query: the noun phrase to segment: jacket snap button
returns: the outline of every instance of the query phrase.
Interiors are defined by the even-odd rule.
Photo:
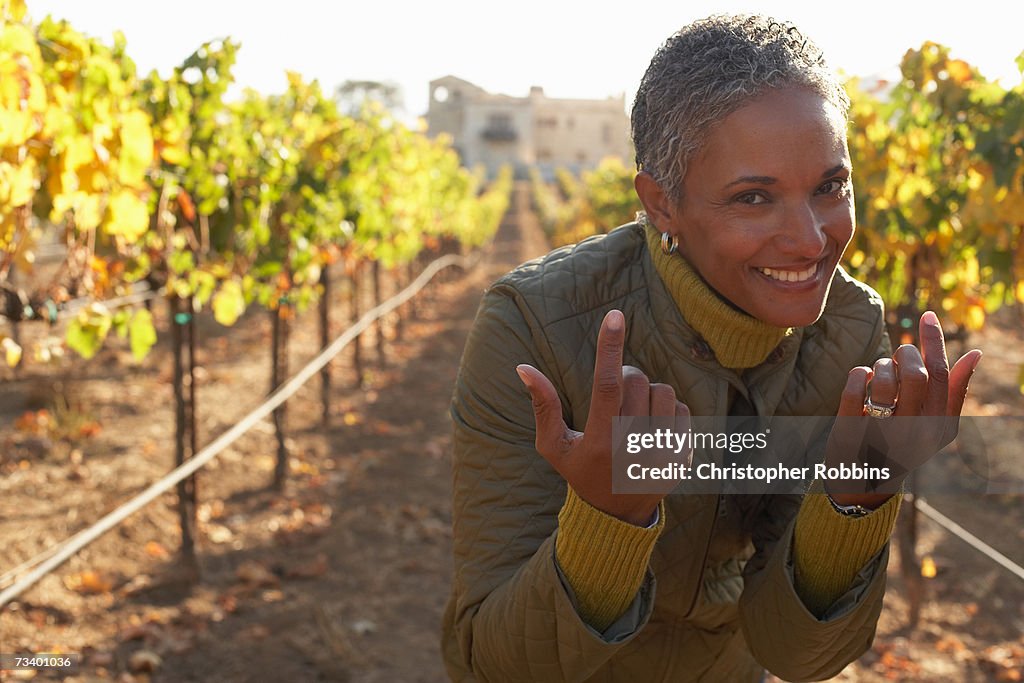
[[[714,354],[709,345],[704,340],[700,340],[691,345],[691,352],[693,356],[701,360],[705,360],[705,361],[714,359]]]

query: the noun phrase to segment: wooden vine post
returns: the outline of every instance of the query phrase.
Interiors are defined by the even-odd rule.
[[[375,322],[375,340],[377,361],[382,366],[386,365],[386,359],[384,333],[384,316],[379,316]],[[382,296],[382,270],[380,262],[377,258],[372,261],[372,276],[373,296],[374,306],[376,307],[381,305],[383,301]]]
[[[416,267],[417,259],[415,257],[408,262],[406,269],[406,283],[407,285],[412,283],[416,276]],[[406,316],[408,320],[416,320],[416,309],[413,303],[413,300],[409,300],[406,304]]]
[[[897,532],[900,561],[901,575],[905,583],[908,601],[908,625],[910,629],[915,629],[919,622],[920,613],[924,590],[924,586],[920,569],[920,562],[916,549],[918,534],[918,511],[916,501],[916,495],[908,494],[901,509],[897,526]]]
[[[291,317],[293,310],[286,294],[279,299],[277,310],[271,310],[272,324],[272,349],[271,394],[278,389],[288,376],[288,343]],[[287,473],[288,455],[285,432],[286,410],[286,401],[273,411],[273,420],[277,445],[277,455],[274,472],[273,487],[278,490],[283,489]]]
[[[910,629],[916,628],[919,622],[920,611],[924,592],[924,584],[920,569],[920,559],[917,552],[918,524],[918,512],[915,494],[907,494],[902,505],[894,534],[896,538],[900,562],[900,574],[906,588],[908,603],[908,625]],[[888,332],[893,349],[905,343],[919,345],[917,321],[921,313],[913,304],[905,304],[895,308],[888,325]],[[913,472],[907,480],[907,488],[912,489]]]
[[[185,300],[173,295],[169,299],[171,315],[173,357],[174,365],[173,387],[175,402],[175,467],[179,466],[197,453],[197,438],[195,424],[195,325],[191,297]],[[196,475],[194,474],[177,484],[179,522],[181,531],[181,558],[192,565],[196,563],[195,540],[197,496]]]
[[[407,303],[395,309],[394,337],[396,341],[402,341],[404,332],[403,327],[403,316],[408,305]],[[402,282],[402,270],[397,266],[391,270],[391,280],[394,284],[394,288],[393,293],[396,294],[405,288],[409,282]]]
[[[356,260],[351,267],[351,285],[350,298],[351,324],[355,324],[362,315],[360,301],[361,289],[360,285],[361,261]],[[361,348],[362,344],[362,336],[360,333],[352,342],[352,359],[355,376],[353,386],[360,389],[363,384],[363,369]]]
[[[320,350],[325,349],[331,341],[330,332],[329,316],[331,297],[331,281],[329,268],[326,264],[321,272],[319,281],[322,289],[319,302]],[[321,384],[322,426],[325,428],[329,427],[330,417],[331,364],[329,361],[320,371]]]

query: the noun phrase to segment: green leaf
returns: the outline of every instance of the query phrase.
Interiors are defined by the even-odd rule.
[[[129,326],[130,316],[128,311],[124,310],[119,310],[113,315],[112,322],[113,329],[117,334],[119,338],[126,338],[129,333]]]
[[[171,254],[168,260],[172,272],[179,274],[183,274],[194,269],[194,258],[191,252],[187,251],[176,251]]]
[[[91,359],[101,347],[112,325],[112,316],[104,306],[95,303],[87,306],[79,311],[77,315],[69,324],[66,336],[68,347],[80,354],[86,360]]]
[[[153,323],[152,313],[143,308],[138,310],[132,318],[129,329],[131,350],[136,361],[141,362],[146,356],[157,341],[157,335]]]
[[[200,305],[205,305],[212,295],[216,285],[215,277],[210,272],[196,270],[189,273],[189,281],[194,293],[194,297]]]

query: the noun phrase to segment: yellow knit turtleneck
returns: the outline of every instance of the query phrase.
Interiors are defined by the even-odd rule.
[[[712,290],[687,261],[678,254],[668,255],[661,250],[661,233],[648,224],[645,229],[649,249],[656,270],[686,321],[708,344],[714,352],[718,362],[724,367],[732,369],[745,369],[760,365],[792,329],[772,326],[736,309]]]

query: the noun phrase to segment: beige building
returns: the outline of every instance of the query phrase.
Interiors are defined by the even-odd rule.
[[[561,99],[545,97],[542,88],[534,86],[525,98],[490,93],[471,83],[451,75],[431,81],[427,121],[430,136],[446,133],[451,136],[464,164],[469,167],[482,163],[492,175],[504,164],[512,166],[520,177],[530,166],[537,166],[549,176],[555,167],[565,167],[575,171],[595,166],[606,156],[616,156],[628,164],[632,161],[632,149],[629,139],[629,120],[625,113],[625,96],[609,97],[603,100]]]

